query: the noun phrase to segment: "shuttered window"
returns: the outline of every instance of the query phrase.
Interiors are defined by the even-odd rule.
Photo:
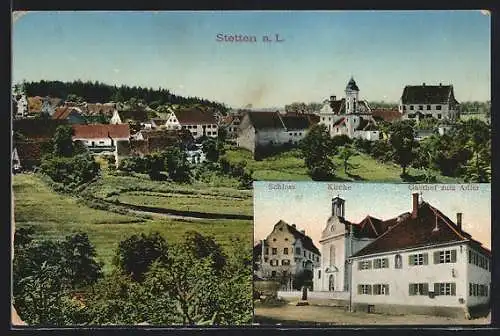
[[[368,261],[359,261],[358,264],[358,270],[364,270],[371,269],[372,267],[372,261],[370,260]]]
[[[456,263],[457,253],[455,249],[453,250],[448,250],[438,251],[434,252],[434,264],[445,263]]]
[[[435,283],[434,285],[435,295],[451,296],[455,296],[456,294],[456,284],[454,283]]]
[[[409,286],[409,295],[428,295],[429,291],[429,287],[428,283],[410,283]]]
[[[410,255],[409,256],[408,262],[410,266],[421,265],[427,265],[428,263],[428,253],[422,253],[418,254],[414,254]]]

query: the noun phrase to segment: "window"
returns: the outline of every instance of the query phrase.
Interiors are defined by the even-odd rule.
[[[279,260],[273,259],[270,260],[270,265],[273,266],[278,266],[279,262],[277,261]]]
[[[455,263],[456,261],[456,250],[446,250],[444,251],[438,251],[434,252],[434,262],[435,264],[442,263]]]
[[[403,105],[403,110],[406,110],[406,105]]]
[[[389,295],[389,285],[387,284],[376,284],[374,285],[373,286],[373,294],[376,295]]]
[[[370,285],[360,284],[362,285],[358,285],[358,294],[369,295],[373,294],[372,293],[372,286]]]
[[[318,270],[318,279],[321,279],[321,270]]]
[[[283,239],[286,241],[288,241],[288,238]]]
[[[99,141],[99,144],[104,144],[106,142],[102,141]]]
[[[399,254],[395,256],[395,268],[397,269],[401,269],[402,267],[402,258],[400,254]]]
[[[273,238],[273,242],[276,242],[276,238]]]
[[[413,266],[416,265],[427,265],[428,263],[428,254],[426,253],[420,253],[422,254],[417,254],[409,255],[409,265]]]
[[[292,136],[293,134],[294,133],[289,133],[289,136]]]
[[[207,131],[207,135],[211,135],[211,132],[209,131]]]
[[[297,133],[300,135],[298,136],[302,136],[302,132]]]
[[[267,246],[265,249],[265,254],[268,255],[269,253],[269,249]]]
[[[419,105],[419,110],[423,110],[423,105]]]
[[[469,283],[469,296],[488,296],[488,285],[480,284]]]
[[[272,248],[272,255],[276,255],[277,253],[277,248]]]
[[[371,269],[372,263],[371,261],[361,261],[359,262],[358,263],[358,270],[364,270]]]
[[[297,133],[294,133],[294,136],[297,136]]]
[[[410,105],[410,110],[414,110],[414,106],[412,105]]]
[[[301,248],[300,247],[296,247],[295,250],[297,255],[300,255],[301,253]]]
[[[389,267],[388,262],[388,258],[382,258],[378,259],[375,259],[374,262],[374,268],[378,269],[381,268],[387,268]]]
[[[417,295],[428,295],[429,287],[427,283],[410,283],[409,286],[409,294],[410,296]]]
[[[290,265],[290,260],[288,259],[284,259],[283,258],[282,263],[283,266]]]
[[[306,251],[303,251],[303,256],[306,257]]]
[[[264,262],[268,262],[269,258],[267,257],[265,257],[264,260]]]
[[[431,110],[431,105],[427,105],[427,110]]]
[[[271,275],[272,277],[276,277],[276,271],[272,271]]]
[[[437,115],[438,119],[442,119],[442,115],[440,114]]]
[[[288,255],[288,248],[284,248],[283,253],[287,255]]]
[[[434,291],[436,295],[451,296],[455,296],[456,294],[456,284],[454,283],[434,283]]]
[[[440,105],[436,105],[436,110],[441,110],[442,108],[442,106]]]
[[[193,136],[196,136],[197,134],[197,132],[192,132]]]

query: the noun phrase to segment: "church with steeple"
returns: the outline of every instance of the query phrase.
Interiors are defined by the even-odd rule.
[[[323,106],[319,113],[320,120],[319,123],[325,125],[329,132],[330,136],[346,135],[352,138],[359,138],[373,141],[379,139],[380,135],[376,122],[373,118],[370,107],[366,101],[359,99],[359,95],[360,89],[352,76],[345,89],[345,97],[338,100],[335,95],[329,96],[331,97],[323,102]]]
[[[337,196],[332,199],[332,211],[321,234],[320,249],[322,257],[320,266],[314,270],[313,287],[316,291],[344,292],[349,291],[349,268],[347,264],[347,259],[373,241],[381,234],[385,231],[381,220],[368,216],[358,224],[350,222],[345,219],[345,200]]]

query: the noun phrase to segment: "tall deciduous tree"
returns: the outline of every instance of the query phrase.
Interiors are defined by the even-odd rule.
[[[330,180],[334,177],[335,171],[335,165],[330,156],[335,153],[335,149],[332,144],[331,138],[325,125],[318,124],[312,127],[300,144],[300,148],[304,156],[305,163],[310,175],[313,180],[319,180],[321,181]]]
[[[71,126],[65,125],[61,125],[57,127],[57,128],[53,137],[54,149],[54,155],[60,156],[69,157],[73,155],[73,142],[72,138],[73,134],[73,130]]]
[[[393,148],[394,152],[394,160],[401,166],[402,170],[402,176],[406,175],[406,168],[409,166],[413,159],[413,148],[415,140],[414,137],[414,131],[412,123],[405,121],[400,121],[392,124],[389,130],[390,136],[389,142]]]

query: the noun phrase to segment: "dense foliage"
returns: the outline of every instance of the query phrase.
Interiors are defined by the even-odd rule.
[[[104,84],[97,81],[93,82],[89,81],[85,82],[79,80],[71,82],[51,81],[42,80],[38,82],[27,82],[23,83],[24,89],[28,96],[47,96],[56,97],[73,101],[85,101],[89,103],[118,102],[127,102],[132,99],[142,100],[147,104],[156,107],[160,105],[169,104],[183,105],[198,104],[219,109],[224,115],[228,108],[224,105],[219,103],[196,97],[185,97],[172,94],[169,90],[160,88],[156,89],[150,88],[145,88],[134,86],[132,87],[124,85],[120,86]]]
[[[33,229],[17,229],[15,239],[14,280],[14,304],[21,319],[31,325],[61,326],[70,325],[136,324],[145,323],[156,325],[235,325],[251,323],[253,311],[252,300],[251,249],[244,249],[242,241],[234,240],[231,249],[224,253],[222,248],[213,239],[194,232],[187,233],[183,242],[167,246],[166,241],[157,233],[130,237],[121,242],[116,252],[119,256],[128,256],[129,263],[117,263],[110,274],[88,277],[101,267],[95,260],[95,251],[84,235],[80,234],[68,237],[62,242],[32,240]],[[123,268],[135,264],[142,274],[141,279],[135,279],[135,273]],[[68,253],[74,244],[74,254]]]
[[[330,156],[335,153],[335,148],[332,143],[332,140],[325,125],[318,124],[318,125],[313,126],[301,142],[300,145],[301,150],[304,156],[305,164],[313,180],[324,181],[331,180],[335,174],[335,164]]]

